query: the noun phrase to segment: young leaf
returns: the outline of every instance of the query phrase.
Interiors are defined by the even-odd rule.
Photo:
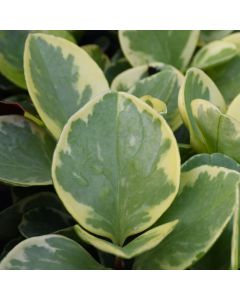
[[[47,132],[45,128],[41,127],[19,115],[10,115],[6,116],[0,116],[0,181],[1,181],[15,185],[27,186],[38,185],[51,185],[51,163],[53,151],[54,151],[55,143],[51,136]]]
[[[226,105],[224,100],[221,94],[218,89],[208,76],[204,72],[196,68],[192,68],[187,71],[185,81],[180,90],[179,95],[178,103],[180,112],[183,120],[185,124],[188,128],[190,132],[190,138],[192,146],[199,151],[203,152],[207,152],[206,146],[204,144],[204,139],[201,132],[197,126],[193,114],[191,106],[191,102],[195,99],[202,99],[207,100],[211,102],[223,112],[227,111],[226,110]]]
[[[197,126],[201,132],[208,153],[219,152],[225,154],[239,162],[240,162],[240,155],[239,151],[240,143],[239,137],[240,127],[240,121],[239,121],[232,117],[221,113],[218,108],[209,102],[204,100],[194,100],[192,103],[192,110],[195,120]],[[198,151],[200,150],[197,147],[194,148]]]
[[[163,213],[171,204],[178,190],[180,167],[179,154],[176,142],[172,132],[161,115],[139,99],[129,94],[112,92],[102,97],[92,100],[73,116],[69,120],[64,129],[56,148],[53,160],[52,173],[55,189],[70,214],[86,229],[93,233],[109,238],[121,247],[127,237],[138,233],[150,227]]]
[[[170,66],[164,66],[161,71],[149,77],[140,80],[134,85],[129,89],[128,93],[132,94],[140,98],[145,95],[149,95],[156,98],[160,99],[166,103],[167,107],[167,113],[164,117],[174,132],[182,123],[182,121],[178,109],[178,94],[180,87],[184,81],[184,77],[179,71],[174,68]]]
[[[59,138],[62,129],[69,117],[87,103],[91,98],[95,98],[96,96],[105,92],[109,89],[108,84],[101,70],[88,54],[78,46],[61,38],[43,34],[30,34],[26,42],[24,56],[24,71],[28,89],[34,104],[40,116],[48,128],[55,138]]]
[[[164,115],[165,114],[167,113],[167,107],[165,103],[161,100],[148,95],[144,95],[146,96],[142,96],[140,99],[143,101],[159,113]]]
[[[67,270],[104,269],[104,267],[94,260],[83,247],[71,239],[58,235],[47,235],[43,236],[30,238],[17,245],[14,249],[10,251],[0,264],[0,269],[5,270]]]
[[[170,222],[166,224],[161,225],[149,230],[142,234],[126,245],[122,247],[119,246],[90,234],[77,225],[75,227],[76,234],[84,241],[92,245],[98,249],[125,259],[130,259],[145,252],[146,251],[150,250],[156,246],[170,233],[173,231],[178,221]]]
[[[140,80],[147,77],[157,73],[160,72],[165,65],[161,63],[150,63],[152,64],[147,64],[128,69],[116,76],[111,85],[111,89],[115,91],[121,91],[126,92]]]
[[[185,68],[189,62],[194,51],[199,37],[199,31],[194,31],[180,30],[176,31],[166,30],[123,30],[119,32],[119,37],[122,50],[125,56],[133,66],[143,65],[144,64],[154,62],[160,62],[172,65],[181,70]]]
[[[174,231],[155,248],[137,258],[135,264],[135,268],[140,269],[186,269],[203,256],[211,247],[220,235],[232,216],[236,205],[238,194],[239,173],[235,171],[219,166],[220,162],[224,165],[228,164],[228,159],[225,163],[225,156],[218,154],[217,161],[215,165],[215,158],[204,153],[203,155],[197,155],[185,163],[182,168],[180,187],[177,197],[173,204],[157,223],[158,225],[168,222],[177,218],[179,222]],[[205,161],[210,161],[210,164],[206,164]]]

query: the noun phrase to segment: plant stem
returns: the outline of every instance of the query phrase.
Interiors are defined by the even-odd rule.
[[[125,266],[124,261],[122,258],[116,256],[114,265],[115,269],[119,270],[123,270]]]

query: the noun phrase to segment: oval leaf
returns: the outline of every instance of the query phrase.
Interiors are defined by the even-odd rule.
[[[233,43],[224,41],[217,41],[210,43],[205,46],[199,50],[195,56],[193,61],[192,66],[200,68],[205,69],[221,64],[226,62],[232,58],[237,54],[237,48]]]
[[[36,185],[47,185],[51,184],[51,162],[55,144],[54,140],[52,138],[43,127],[41,127],[19,115],[10,115],[6,116],[0,116],[0,181],[1,181],[15,185],[29,186]]]
[[[239,173],[219,166],[214,166],[212,161],[211,165],[201,164],[203,157],[209,157],[210,161],[212,156],[204,154],[205,155],[198,155],[191,159],[183,165],[182,169],[180,187],[177,197],[173,204],[158,222],[158,224],[168,222],[177,218],[179,222],[174,231],[155,248],[137,258],[135,264],[135,268],[140,269],[185,269],[189,267],[204,255],[214,243],[220,235],[232,216],[235,208],[238,195],[238,191]],[[226,158],[222,156],[222,162]]]
[[[26,85],[24,76],[23,65],[23,55],[25,42],[27,37],[29,33],[35,31],[23,30],[5,30],[0,32],[0,71],[4,76],[17,85],[22,88],[26,89]],[[72,36],[69,32],[62,30],[50,30],[48,31],[41,31],[53,35],[60,36],[73,42],[76,42]]]
[[[59,137],[63,127],[66,123],[70,116],[82,107],[92,98],[109,90],[108,84],[101,70],[88,54],[78,46],[64,39],[42,34],[30,34],[26,42],[24,56],[24,69],[28,90],[35,106],[40,116],[48,128],[55,138]]]
[[[82,246],[70,239],[59,235],[47,235],[43,236],[30,238],[17,245],[14,249],[10,251],[0,264],[0,269],[5,270],[69,270],[102,269],[104,268],[91,257]]]
[[[70,119],[64,129],[57,146],[53,160],[52,175],[56,191],[67,209],[80,224],[89,231],[109,238],[121,246],[127,237],[140,232],[150,227],[171,204],[178,190],[180,166],[178,147],[172,132],[161,115],[139,99],[129,94],[112,92],[90,102]]]
[[[121,47],[126,57],[133,66],[143,65],[144,64],[154,62],[163,62],[174,66],[181,70],[185,68],[189,62],[196,46],[199,35],[199,31],[177,30],[179,31],[163,30],[124,30],[119,32],[119,36]]]

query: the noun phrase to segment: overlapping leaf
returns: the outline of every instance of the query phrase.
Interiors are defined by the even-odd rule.
[[[24,79],[23,63],[23,59],[24,45],[27,37],[29,33],[33,32],[35,31],[19,30],[13,30],[9,31],[5,30],[0,32],[0,72],[11,81],[22,88],[26,88],[25,77]],[[59,36],[69,40],[75,42],[74,38],[69,32],[62,30],[50,30],[48,31],[40,31],[52,35]]]
[[[197,125],[195,119],[193,115],[191,104],[193,100],[198,99],[203,99],[208,101],[212,103],[217,108],[221,111],[225,112],[227,108],[225,101],[218,89],[208,76],[204,72],[196,68],[192,68],[187,71],[184,84],[182,86],[179,93],[179,99],[178,103],[180,112],[183,120],[190,132],[190,137],[191,143],[194,149],[199,152],[208,152],[207,147],[205,143],[203,134]]]
[[[47,235],[43,236],[30,238],[17,245],[14,249],[10,251],[0,264],[0,269],[28,270],[63,270],[100,269],[105,269],[101,265],[92,258],[81,245],[70,239],[59,235]]]
[[[239,173],[225,167],[228,165],[228,158],[220,154],[211,156],[206,154],[195,156],[183,165],[181,175],[180,188],[176,199],[173,204],[160,219],[157,224],[168,222],[177,218],[179,222],[174,231],[156,247],[152,250],[138,257],[135,263],[135,268],[140,269],[184,269],[189,267],[203,256],[215,242],[233,215],[239,195],[238,193]]]
[[[7,116],[0,116],[0,181],[1,181],[15,185],[27,186],[38,185],[47,185],[51,184],[51,163],[53,152],[55,147],[55,143],[51,136],[48,133],[45,128],[41,127],[19,115],[11,115]]]
[[[48,35],[40,34],[32,34],[27,38],[24,55],[24,69],[28,90],[35,106],[40,116],[48,128],[55,138],[59,137],[63,127],[71,115],[77,111],[91,99],[105,92],[109,89],[108,84],[101,70],[88,54],[79,47],[64,39]]]
[[[160,62],[172,65],[181,70],[185,68],[189,62],[196,46],[198,39],[199,35],[199,31],[188,31],[180,30],[176,31],[166,30],[162,31],[154,30],[123,30],[119,32],[119,36],[121,47],[126,57],[133,66],[143,65],[144,64],[154,62]]]

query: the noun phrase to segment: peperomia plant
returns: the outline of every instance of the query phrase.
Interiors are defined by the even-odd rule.
[[[240,127],[238,119],[239,96],[229,106],[214,83],[200,68],[211,67],[228,62],[235,57],[237,47],[225,42],[215,41],[205,45],[206,37],[201,35],[202,47],[191,62],[200,35],[200,31],[120,31],[119,38],[125,59],[118,48],[110,60],[99,46],[90,41],[82,47],[62,37],[62,32],[56,34],[35,32],[28,35],[23,56],[24,79],[34,110],[25,105],[21,106],[23,113],[0,116],[0,181],[13,186],[12,190],[13,204],[0,212],[0,240],[4,241],[4,248],[1,254],[0,269],[192,269],[206,265],[203,260],[222,247],[221,240],[228,241],[223,260],[216,265],[220,268],[239,269],[239,175],[238,134]],[[107,79],[110,70],[120,60],[129,60],[128,70],[116,71],[114,79]],[[188,141],[187,128],[190,135],[190,145],[181,146],[182,140]],[[5,103],[13,111],[15,101]],[[197,65],[199,68],[191,68],[184,74],[189,65]],[[182,149],[192,149],[183,153]]]

